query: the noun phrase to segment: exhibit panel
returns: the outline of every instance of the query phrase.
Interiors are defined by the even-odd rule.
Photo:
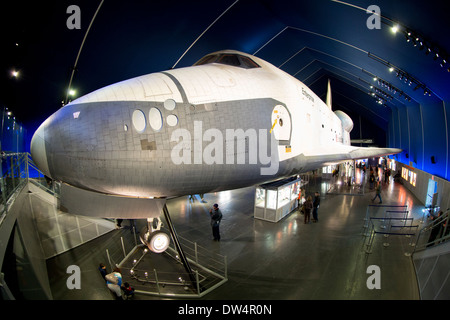
[[[301,183],[301,178],[295,177],[262,185],[257,187],[255,193],[255,199],[254,216],[255,218],[272,222],[278,222],[298,207],[298,195],[300,191]]]

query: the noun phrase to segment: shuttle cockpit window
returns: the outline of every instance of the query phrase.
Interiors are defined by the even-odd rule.
[[[233,66],[240,66],[240,62],[238,56],[233,54],[228,54],[224,55],[221,55],[217,61],[215,62],[222,64]]]
[[[196,65],[194,66],[216,63],[249,69],[254,68],[259,68],[260,66],[250,58],[248,57],[237,54],[229,54],[214,54],[206,56],[193,65]]]
[[[259,68],[260,66],[251,59],[247,57],[244,56],[240,56],[241,63],[242,63],[244,68],[248,69],[253,68]]]
[[[208,55],[204,57],[196,63],[193,65],[203,65],[213,63],[217,60],[218,56],[219,55]]]

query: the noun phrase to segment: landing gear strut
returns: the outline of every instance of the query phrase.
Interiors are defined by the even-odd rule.
[[[161,218],[147,218],[147,226],[141,232],[140,240],[144,244],[153,252],[157,253],[161,253],[165,251],[169,247],[170,241],[170,236],[164,232],[160,230],[162,225]]]
[[[170,236],[166,233],[160,230],[162,226],[161,218],[147,218],[147,226],[142,229],[140,238],[142,243],[148,247],[151,251],[157,253],[161,253],[165,251],[169,246],[170,242]],[[196,288],[197,286],[197,280],[195,275],[191,268],[189,263],[184,253],[180,244],[175,230],[173,225],[166,205],[164,205],[163,210],[164,215],[171,235],[180,260],[186,271],[191,281]],[[201,292],[202,288],[199,289]]]

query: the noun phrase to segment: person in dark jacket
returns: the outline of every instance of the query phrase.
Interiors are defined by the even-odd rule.
[[[320,203],[320,194],[317,192],[315,192],[315,195],[313,205],[313,222],[318,222],[318,210]]]
[[[106,269],[106,266],[102,263],[100,263],[99,266],[98,271],[99,269],[100,274],[101,274],[103,279],[106,281],[105,277],[108,273]]]
[[[127,300],[134,297],[134,293],[135,289],[127,282],[125,282],[123,286],[121,288],[124,293],[124,297],[123,295],[124,300]]]
[[[310,223],[310,217],[313,206],[312,197],[310,196],[308,196],[307,199],[304,204],[304,223]]]
[[[219,226],[222,218],[222,214],[218,206],[218,204],[214,204],[212,209],[210,209],[210,213],[212,230],[214,241],[220,241],[220,233]]]

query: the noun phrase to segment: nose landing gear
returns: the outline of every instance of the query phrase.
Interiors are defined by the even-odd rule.
[[[161,253],[165,251],[169,247],[170,241],[170,236],[166,233],[160,230],[162,225],[161,218],[147,218],[147,227],[144,227],[140,234],[141,234],[140,238],[141,242],[149,248],[153,252],[157,253]]]

